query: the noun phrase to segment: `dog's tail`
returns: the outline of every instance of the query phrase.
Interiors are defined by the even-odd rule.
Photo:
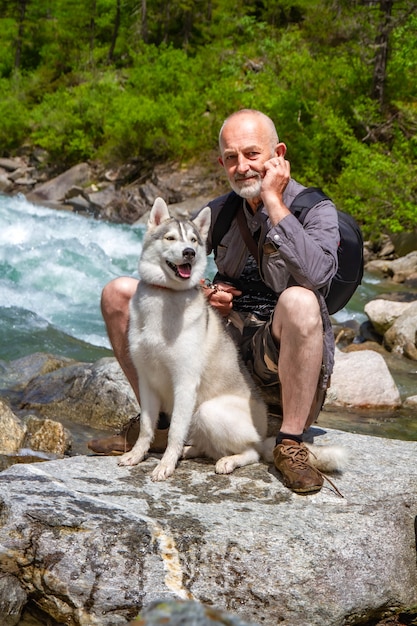
[[[309,462],[320,471],[326,473],[339,473],[343,471],[348,463],[349,459],[348,451],[343,447],[335,445],[318,445],[306,443],[305,444],[309,451]],[[269,437],[263,442],[262,453],[263,458],[268,462],[273,462],[273,450],[276,446],[275,437]]]
[[[343,447],[335,445],[316,445],[308,443],[304,443],[309,450],[309,459],[310,463],[322,472],[328,473],[337,472],[342,472],[348,464],[349,458],[348,451]]]

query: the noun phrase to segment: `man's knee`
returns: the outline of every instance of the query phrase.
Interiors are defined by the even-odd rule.
[[[274,314],[274,320],[273,327],[279,336],[283,328],[296,327],[302,332],[309,334],[315,330],[322,330],[322,322],[319,302],[316,294],[312,291],[302,287],[295,286],[287,288],[280,296]]]
[[[111,315],[115,312],[124,310],[128,307],[130,299],[135,293],[138,283],[136,279],[128,277],[119,277],[106,284],[102,291],[101,298],[101,308],[103,315],[105,318]]]

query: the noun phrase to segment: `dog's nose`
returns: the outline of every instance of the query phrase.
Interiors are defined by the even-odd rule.
[[[195,254],[196,254],[194,249],[189,247],[190,248],[185,248],[183,251],[183,256],[184,260],[188,261],[192,260],[195,256]]]

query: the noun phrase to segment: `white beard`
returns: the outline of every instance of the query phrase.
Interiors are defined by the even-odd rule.
[[[250,174],[254,174],[258,177],[254,180],[248,180],[241,178],[237,180],[229,181],[233,190],[241,197],[248,199],[258,197],[260,196],[261,190],[262,180],[259,174],[253,172]]]

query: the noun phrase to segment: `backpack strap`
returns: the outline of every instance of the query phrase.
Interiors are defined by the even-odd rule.
[[[213,226],[212,237],[212,248],[214,252],[214,259],[217,255],[217,248],[224,236],[228,231],[232,222],[235,217],[239,207],[243,205],[243,199],[234,192],[233,191],[227,194],[223,205]]]
[[[329,200],[329,198],[320,188],[314,187],[308,187],[299,193],[294,199],[289,208],[302,225],[306,215],[311,208],[320,202],[325,200]]]
[[[243,239],[248,249],[259,266],[259,255],[258,246],[249,229],[244,211],[242,198],[233,191],[226,196],[226,199],[213,226],[212,239],[212,247],[216,259],[218,246],[224,236],[228,231],[235,216],[239,229]]]
[[[237,211],[237,220],[240,232],[250,253],[251,253],[255,260],[259,267],[259,254],[257,242],[251,233],[249,229],[246,217],[244,212],[243,203]]]

